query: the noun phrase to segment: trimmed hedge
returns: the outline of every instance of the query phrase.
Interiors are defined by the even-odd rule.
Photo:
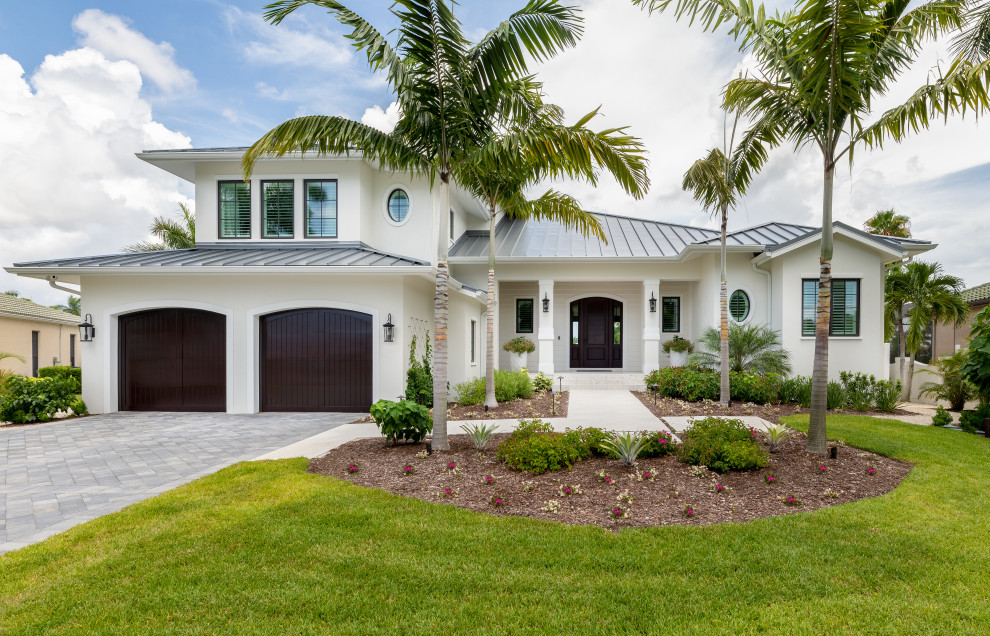
[[[718,400],[720,391],[720,374],[715,371],[685,367],[673,367],[654,370],[644,378],[648,389],[658,391],[661,396],[692,401],[699,401],[703,399]],[[731,372],[730,377],[730,399],[739,401],[764,404],[777,401],[782,381],[781,377],[775,374],[760,375],[749,373]]]
[[[45,378],[49,377],[60,378],[67,378],[74,381],[76,388],[76,393],[81,392],[81,368],[77,367],[57,366],[50,366],[48,367],[42,367],[38,369],[38,377]]]

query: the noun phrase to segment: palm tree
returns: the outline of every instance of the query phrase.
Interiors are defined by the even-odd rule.
[[[433,449],[448,449],[446,417],[447,391],[448,218],[450,178],[455,167],[472,150],[482,146],[500,126],[531,109],[532,81],[528,74],[528,59],[542,61],[575,44],[583,31],[577,9],[561,5],[557,0],[531,0],[472,46],[449,5],[443,0],[396,0],[391,10],[399,22],[394,46],[368,22],[336,0],[282,0],[266,7],[265,20],[277,25],[298,8],[311,3],[323,8],[351,31],[347,36],[358,50],[363,51],[372,70],[384,70],[388,84],[394,90],[402,115],[390,133],[339,116],[310,116],[290,120],[270,130],[246,152],[241,163],[246,179],[260,157],[310,152],[323,156],[360,152],[364,160],[377,163],[384,169],[426,176],[435,184],[439,181],[439,217],[436,221],[437,268],[434,307],[434,412]],[[514,150],[533,159],[548,156],[557,149],[552,143]]]
[[[734,372],[745,372],[762,374],[773,373],[785,376],[791,372],[790,355],[782,346],[779,333],[765,325],[744,325],[732,324],[728,330],[728,354],[730,370]],[[692,362],[707,368],[714,368],[720,364],[721,355],[714,352],[721,350],[721,332],[713,327],[708,327],[697,342],[703,349],[691,354]]]
[[[908,301],[908,277],[905,269],[899,266],[888,271],[885,280],[884,314],[885,318],[885,341],[889,341],[896,331],[898,343],[899,375],[903,387],[905,368],[906,351],[904,325],[904,311],[905,305]]]
[[[744,194],[752,178],[766,160],[766,152],[762,145],[734,147],[738,120],[737,115],[733,122],[731,134],[726,137],[723,123],[723,149],[712,148],[705,158],[695,161],[685,174],[682,186],[684,190],[691,190],[694,198],[701,202],[706,212],[721,214],[720,266],[721,275],[720,290],[720,366],[720,404],[727,406],[730,401],[729,329],[727,289],[726,240],[728,211],[736,206],[739,196]]]
[[[158,241],[144,241],[131,244],[123,249],[128,252],[139,252],[194,248],[196,244],[195,239],[195,215],[184,203],[178,203],[180,210],[175,219],[159,216],[155,217],[150,227],[151,234],[158,238]]]
[[[990,58],[990,0],[968,0],[963,22],[962,32],[953,40],[951,52],[967,60],[977,62]]]
[[[888,210],[879,210],[869,219],[864,224],[864,230],[870,233],[885,236],[904,238],[911,238],[910,219],[905,215],[897,214],[893,208]]]
[[[943,273],[941,265],[937,263],[918,262],[910,263],[904,266],[903,296],[912,306],[905,311],[910,320],[904,338],[907,356],[907,369],[902,378],[904,389],[902,399],[906,401],[910,398],[914,371],[914,358],[923,343],[925,329],[932,323],[938,324],[953,323],[958,326],[964,323],[969,316],[969,307],[959,294],[963,288],[963,282],[961,278]]]
[[[587,236],[594,235],[605,242],[606,238],[598,218],[583,210],[574,198],[551,189],[534,199],[525,197],[525,191],[543,179],[559,177],[579,177],[596,184],[598,174],[574,168],[596,164],[611,173],[627,191],[638,199],[644,195],[649,184],[642,144],[638,139],[625,135],[623,129],[610,129],[596,133],[584,127],[599,111],[592,111],[571,127],[562,126],[560,110],[554,106],[541,106],[527,121],[516,122],[510,130],[495,136],[486,144],[469,155],[454,168],[455,181],[486,204],[489,212],[489,226],[486,367],[486,407],[497,407],[494,376],[494,344],[495,266],[494,229],[497,212],[514,219],[542,219],[556,221]],[[559,146],[559,151],[536,162],[512,151],[516,147],[548,142]]]
[[[990,82],[990,62],[956,61],[935,81],[920,88],[906,102],[870,122],[873,101],[887,93],[898,76],[908,68],[925,42],[960,27],[963,10],[959,3],[934,0],[915,6],[903,0],[864,2],[845,0],[807,0],[792,10],[768,19],[763,6],[737,0],[632,0],[657,12],[673,7],[676,16],[698,21],[706,31],[727,23],[730,34],[741,41],[741,50],[752,53],[759,70],[756,78],[744,77],[732,80],[725,89],[724,106],[750,118],[754,123],[743,139],[773,147],[789,141],[798,149],[808,145],[818,146],[823,158],[823,211],[811,411],[807,447],[810,452],[826,452],[826,395],[828,379],[828,344],[831,307],[831,262],[833,254],[832,207],[834,175],[838,161],[848,154],[850,162],[857,146],[877,147],[927,127],[933,115],[990,110],[987,86]]]
[[[81,313],[81,299],[77,296],[68,296],[66,303],[67,304],[50,306],[55,309],[79,316]]]
[[[976,389],[960,371],[967,361],[969,349],[961,349],[951,354],[943,355],[933,362],[930,372],[939,377],[941,382],[925,382],[921,387],[921,393],[938,400],[945,400],[949,402],[949,410],[960,411],[965,407],[965,402],[977,396]]]

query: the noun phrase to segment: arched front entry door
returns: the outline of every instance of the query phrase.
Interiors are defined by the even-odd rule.
[[[621,301],[608,298],[592,297],[573,301],[570,305],[570,367],[575,368],[619,368],[623,366],[622,355],[623,333],[623,305]]]

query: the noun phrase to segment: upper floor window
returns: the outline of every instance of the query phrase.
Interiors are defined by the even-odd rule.
[[[337,238],[337,180],[307,180],[303,182],[306,195],[306,237]]]
[[[680,297],[663,297],[661,302],[662,308],[662,332],[669,333],[680,333]]]
[[[410,204],[408,195],[405,190],[396,187],[389,195],[387,201],[387,213],[392,222],[399,224],[403,223],[406,219],[409,213]]]
[[[294,216],[293,205],[293,191],[294,183],[290,180],[279,180],[275,181],[262,181],[262,208],[263,238],[292,238],[294,234],[293,221]]]
[[[220,181],[219,186],[219,238],[251,238],[251,228],[250,183],[242,181]]]
[[[859,336],[859,303],[860,281],[856,279],[832,279],[832,294],[829,330],[830,336]],[[818,283],[818,279],[803,279],[802,284],[802,336],[815,336]]]

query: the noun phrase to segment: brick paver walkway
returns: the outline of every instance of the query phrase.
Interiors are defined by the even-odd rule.
[[[150,497],[240,461],[248,460],[356,419],[356,414],[267,414],[247,415],[171,413],[118,413],[0,430],[0,553],[23,547],[74,526]]]

